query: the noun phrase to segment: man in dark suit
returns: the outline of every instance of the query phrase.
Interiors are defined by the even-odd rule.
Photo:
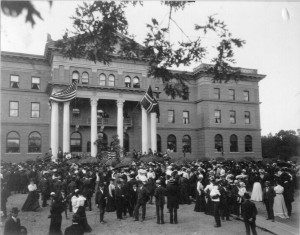
[[[105,223],[103,219],[104,219],[104,215],[106,206],[107,194],[107,192],[104,187],[104,184],[100,184],[99,187],[99,189],[96,194],[95,200],[95,204],[97,204],[100,211],[100,223]]]
[[[245,199],[244,203],[242,205],[242,216],[243,216],[246,229],[246,234],[249,235],[250,235],[250,228],[251,230],[253,235],[257,235],[255,220],[256,222],[257,209],[254,203],[250,201],[250,197],[249,193],[246,192],[244,195],[244,199]]]
[[[156,206],[157,224],[164,224],[164,216],[163,209],[164,211],[165,198],[166,190],[162,185],[161,181],[159,180],[157,180],[156,183],[156,188],[154,192],[155,202]]]
[[[136,203],[134,211],[135,221],[138,221],[139,219],[139,208],[142,207],[142,223],[145,219],[146,211],[146,204],[149,198],[149,193],[145,186],[145,183],[147,182],[140,182],[137,191],[137,203]]]
[[[18,219],[17,217],[18,217],[19,210],[17,207],[13,207],[11,211],[11,215],[7,220],[5,224],[4,231],[4,235],[14,235],[27,234],[27,231],[25,227],[21,226],[19,217]]]
[[[79,220],[79,216],[78,214],[74,214],[73,216],[72,223],[73,221],[72,225],[66,228],[65,231],[64,235],[83,235],[84,233],[83,228],[82,230],[82,226],[80,226],[78,222]]]
[[[117,184],[115,190],[115,201],[116,209],[117,219],[121,220],[122,219],[124,218],[122,216],[124,199],[125,196],[121,187],[121,182],[119,181],[117,181]]]
[[[170,223],[173,224],[173,223],[177,224],[178,223],[177,212],[178,208],[179,210],[179,201],[180,193],[178,184],[175,181],[173,177],[171,177],[168,183],[166,188],[167,202],[167,208],[169,209],[170,215]]]
[[[265,184],[265,188],[263,190],[263,201],[266,207],[268,218],[267,216],[267,220],[272,220],[273,223],[274,221],[274,212],[273,210],[274,198],[276,195],[275,191],[274,191],[273,187],[270,186],[270,182],[268,181],[266,181]]]

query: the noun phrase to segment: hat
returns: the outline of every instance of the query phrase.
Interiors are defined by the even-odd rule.
[[[53,196],[55,195],[55,192],[51,192],[50,195]]]
[[[11,210],[11,213],[18,213],[20,211],[17,207],[13,207]]]
[[[79,190],[79,189],[75,189],[75,193],[80,191]]]
[[[160,184],[159,185],[161,184],[161,180],[156,180],[156,184]]]

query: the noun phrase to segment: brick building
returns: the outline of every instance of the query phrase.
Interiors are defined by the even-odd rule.
[[[231,81],[227,83],[213,83],[210,75],[206,74],[204,69],[206,65],[200,65],[190,73],[192,78],[189,83],[189,98],[185,100],[178,98],[172,99],[163,92],[163,85],[160,80],[147,78],[147,63],[142,61],[135,62],[116,58],[109,66],[80,59],[68,60],[52,50],[53,42],[47,42],[44,56],[7,52],[2,52],[1,57],[1,156],[4,161],[22,161],[42,155],[52,147],[54,152],[60,147],[67,152],[91,152],[92,156],[98,152],[92,144],[97,136],[102,136],[105,144],[109,145],[113,135],[124,133],[120,139],[126,151],[138,150],[152,148],[164,152],[168,149],[175,155],[182,156],[184,150],[186,157],[208,157],[212,158],[222,156],[226,158],[250,157],[261,158],[261,147],[259,97],[259,90],[258,83],[265,75],[258,74],[256,69],[239,68],[241,75],[238,81]],[[138,104],[150,84],[160,105],[160,114],[159,118],[143,112]],[[69,103],[58,103],[50,105],[49,100],[50,94],[61,90],[69,85],[73,79],[78,80],[77,97]]]

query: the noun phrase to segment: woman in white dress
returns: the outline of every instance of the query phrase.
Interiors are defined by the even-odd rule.
[[[254,201],[261,202],[262,200],[262,189],[260,181],[261,179],[259,175],[257,173],[253,178],[254,183],[253,186],[251,197],[251,200]]]
[[[274,192],[275,190],[276,195],[274,199],[273,212],[274,210],[274,216],[277,216],[284,219],[289,218],[286,206],[283,195],[284,189],[282,186],[277,183],[277,185],[278,186],[274,187]]]
[[[31,180],[29,186],[28,184],[28,189],[29,193],[27,198],[25,202],[22,207],[22,211],[38,211],[40,209],[39,202],[39,194],[37,190],[37,187],[33,180]]]

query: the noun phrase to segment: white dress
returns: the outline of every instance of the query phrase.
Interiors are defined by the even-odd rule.
[[[274,199],[273,212],[274,210],[274,216],[279,216],[281,218],[285,218],[283,219],[289,218],[283,195],[284,188],[282,186],[278,185],[275,188],[274,186],[274,190],[276,194],[276,195]]]
[[[251,196],[251,200],[254,201],[258,201],[258,202],[262,201],[262,188],[260,182],[254,182],[253,187],[252,193]]]

